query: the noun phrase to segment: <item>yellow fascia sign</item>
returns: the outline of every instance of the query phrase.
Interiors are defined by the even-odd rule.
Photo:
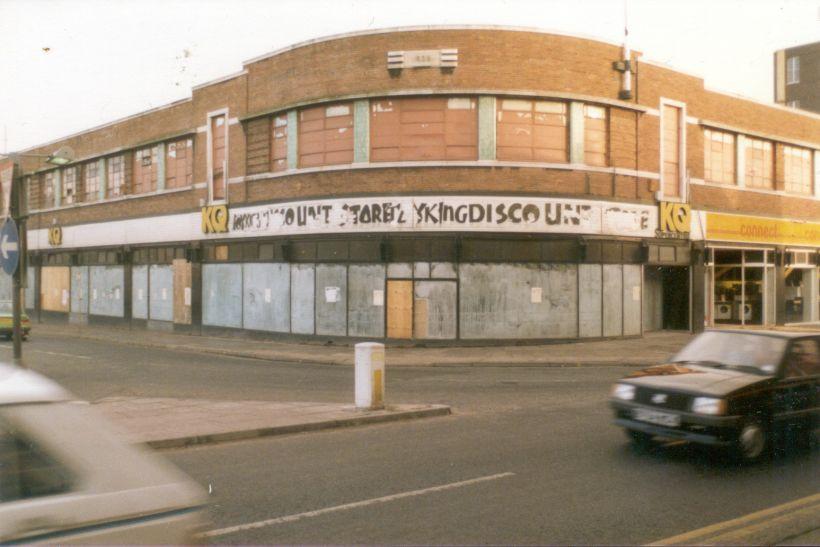
[[[820,247],[820,223],[792,221],[788,220],[713,213],[706,213],[706,239],[711,240],[788,245],[795,245]]]
[[[228,232],[228,218],[229,218],[227,205],[215,205],[203,207],[201,212],[202,216],[202,232],[206,234],[213,233],[224,233]]]

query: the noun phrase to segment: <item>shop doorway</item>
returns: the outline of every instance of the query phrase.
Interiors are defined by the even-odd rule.
[[[763,325],[772,322],[774,285],[773,253],[767,250],[711,249],[708,279],[712,301],[708,309],[712,312],[711,323],[715,325],[725,324],[730,325]]]
[[[644,272],[644,331],[671,330],[689,330],[690,303],[689,299],[690,291],[690,276],[688,267],[676,267],[646,266]]]

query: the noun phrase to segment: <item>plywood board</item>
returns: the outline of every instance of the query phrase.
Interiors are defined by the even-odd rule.
[[[175,259],[172,264],[173,272],[173,322],[179,324],[191,324],[191,265],[186,259]],[[186,299],[186,291],[188,296]]]
[[[412,338],[413,318],[413,282],[408,280],[388,280],[387,285],[387,337],[407,339]]]

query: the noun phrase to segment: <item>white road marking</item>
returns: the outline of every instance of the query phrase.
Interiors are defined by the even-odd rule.
[[[335,512],[358,508],[380,503],[384,503],[406,498],[453,489],[512,476],[516,473],[506,472],[498,474],[480,477],[452,483],[365,500],[286,516],[213,530],[203,533],[202,537],[217,537],[240,531],[255,529],[285,523],[294,522],[305,518],[309,518]]]
[[[33,350],[31,351],[50,355],[62,356],[65,357],[70,357],[89,360],[93,358],[92,357],[74,354],[55,352],[46,351],[42,350]]]

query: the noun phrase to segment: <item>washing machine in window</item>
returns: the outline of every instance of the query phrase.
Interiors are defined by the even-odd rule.
[[[714,306],[714,318],[717,320],[730,320],[732,317],[732,308],[730,303],[726,302],[716,302]]]
[[[742,315],[743,320],[747,321],[752,319],[752,308],[751,304],[747,303],[735,302],[735,309],[734,320],[740,320]]]

